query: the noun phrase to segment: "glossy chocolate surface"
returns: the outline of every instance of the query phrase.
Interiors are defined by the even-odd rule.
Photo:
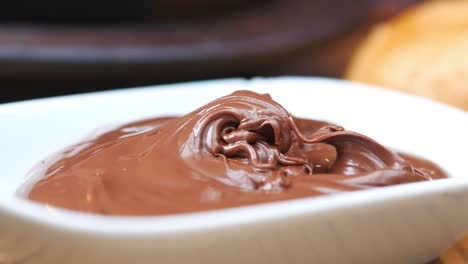
[[[28,195],[29,199],[52,206],[100,214],[125,215],[154,215],[182,213],[241,206],[274,201],[338,193],[448,177],[439,167],[431,162],[404,154],[398,154],[361,134],[345,130],[341,127],[318,121],[295,118],[269,96],[246,91],[239,91],[214,101],[182,117],[165,117],[131,123],[69,148],[52,158],[34,173],[42,179],[36,183]]]

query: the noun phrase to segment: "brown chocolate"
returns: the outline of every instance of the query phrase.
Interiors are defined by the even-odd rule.
[[[182,117],[157,118],[128,124],[95,138],[70,147],[54,158],[45,170],[38,170],[40,179],[28,194],[29,199],[53,206],[91,213],[121,215],[155,215],[181,213],[224,208],[371,188],[447,177],[443,171],[431,162],[405,155],[399,155],[360,133],[346,131],[341,127],[318,121],[294,118],[268,95],[262,95],[247,91],[239,91],[214,101]]]

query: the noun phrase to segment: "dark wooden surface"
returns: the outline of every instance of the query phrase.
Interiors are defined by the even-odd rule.
[[[351,1],[334,0],[330,1],[284,0],[238,9],[230,15],[198,18],[163,20],[167,22],[143,22],[108,25],[70,25],[16,24],[6,23],[0,24],[0,102],[5,102],[47,96],[144,85],[216,78],[288,75],[312,75],[340,77],[353,50],[374,23],[386,19],[417,0],[373,0]]]

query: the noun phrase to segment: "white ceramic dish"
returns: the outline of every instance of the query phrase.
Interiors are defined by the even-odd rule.
[[[468,230],[468,154],[468,114],[435,102],[398,93],[335,80],[311,78],[276,78],[278,79],[226,80],[180,84],[62,97],[0,105],[0,161],[1,165],[0,188],[0,263],[114,263],[381,263],[422,263],[437,256],[441,250]],[[183,114],[211,100],[238,89],[249,89],[269,93],[295,115],[332,121],[372,137],[386,145],[431,159],[441,165],[450,175],[450,179],[431,182],[417,183],[333,196],[305,199],[202,213],[157,217],[104,217],[48,208],[17,197],[16,192],[31,167],[48,155],[78,140],[98,127],[162,114]]]

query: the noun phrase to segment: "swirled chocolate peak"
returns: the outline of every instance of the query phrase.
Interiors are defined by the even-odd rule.
[[[28,198],[48,205],[87,212],[123,215],[152,215],[180,213],[225,208],[281,200],[350,191],[447,177],[443,171],[433,163],[406,155],[401,156],[362,134],[345,130],[341,127],[318,121],[295,118],[268,95],[245,91],[240,91],[218,99],[182,117],[164,117],[127,124],[97,137],[68,148],[37,172],[40,179],[28,194]]]

